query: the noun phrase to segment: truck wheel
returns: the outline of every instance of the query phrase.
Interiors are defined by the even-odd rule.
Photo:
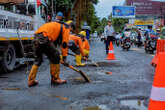
[[[3,59],[1,63],[2,66],[4,70],[4,72],[9,72],[13,71],[16,63],[16,55],[14,47],[12,44],[9,44],[7,49],[4,53]]]

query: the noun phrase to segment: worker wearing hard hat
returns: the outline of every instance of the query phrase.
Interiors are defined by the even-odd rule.
[[[89,57],[90,47],[88,40],[86,38],[86,32],[85,31],[81,31],[79,34],[81,37],[83,46],[83,50],[86,58],[88,58]]]
[[[52,18],[52,21],[59,22],[61,22],[64,16],[62,12],[58,12],[55,17]]]
[[[85,66],[85,64],[81,63],[82,57],[83,56],[85,56],[83,48],[82,40],[81,39],[78,35],[72,34],[70,34],[69,37],[69,44],[68,45],[70,50],[71,50],[75,53],[76,65],[77,66]],[[73,26],[73,22],[71,20],[67,22],[66,23],[70,26],[70,30],[73,31],[74,30]]]
[[[42,62],[43,54],[45,54],[48,58],[50,60],[50,64],[51,82],[53,84],[61,84],[66,83],[66,80],[61,80],[59,76],[60,72],[60,54],[55,45],[61,45],[62,49],[62,54],[64,63],[66,62],[66,58],[68,53],[68,49],[69,33],[70,32],[68,26],[65,25],[57,22],[50,22],[43,25],[35,32],[34,43],[34,49],[35,61],[30,72],[28,80],[28,85],[29,87],[34,86],[38,84],[38,81],[34,79],[36,79],[36,77],[37,71]]]

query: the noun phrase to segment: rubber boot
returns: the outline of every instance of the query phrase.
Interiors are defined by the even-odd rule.
[[[38,69],[38,66],[37,65],[33,65],[28,78],[28,86],[30,87],[35,86],[39,83],[37,82],[39,81],[35,80]]]
[[[85,64],[81,63],[81,57],[82,59],[81,55],[77,55],[75,56],[76,58],[76,66],[85,66]]]
[[[62,84],[66,83],[66,80],[61,80],[59,76],[60,74],[60,64],[50,64],[50,68],[51,78],[51,84]]]
[[[60,62],[64,61],[63,60],[63,56],[61,54],[60,56]]]

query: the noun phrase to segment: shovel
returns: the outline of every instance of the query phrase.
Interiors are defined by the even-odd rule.
[[[68,67],[73,70],[77,72],[83,77],[86,82],[90,83],[91,81],[90,80],[85,73],[80,70],[77,69],[71,65],[70,65],[67,63],[60,62],[62,63],[60,64],[62,64],[67,67]]]

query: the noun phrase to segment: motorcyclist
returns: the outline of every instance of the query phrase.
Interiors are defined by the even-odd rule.
[[[156,36],[154,30],[152,29],[152,25],[149,25],[147,30],[146,30],[144,34],[145,38],[145,42],[144,46],[146,46],[147,43],[150,38],[154,38]]]
[[[141,34],[140,30],[137,29],[136,31],[137,33],[137,37],[138,41],[137,44],[138,42],[138,46],[139,48],[142,42],[141,41]]]
[[[116,41],[117,46],[118,44],[118,40],[120,45],[120,42],[121,36],[120,32],[117,32],[115,37]]]
[[[122,40],[121,44],[122,46],[125,42],[126,38],[130,37],[131,33],[131,29],[127,28],[126,28],[124,32],[123,31],[121,38],[122,38],[121,42]]]
[[[161,33],[161,31],[159,27],[157,30],[156,28],[156,37],[159,38]]]

